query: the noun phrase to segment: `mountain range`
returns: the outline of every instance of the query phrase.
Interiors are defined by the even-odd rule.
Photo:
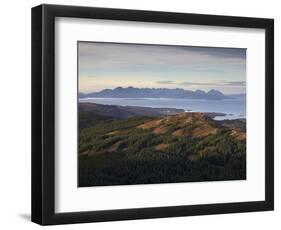
[[[105,89],[98,92],[84,93],[79,93],[79,98],[88,98],[92,97],[103,98],[172,98],[177,99],[203,99],[214,100],[229,99],[236,96],[234,95],[226,95],[221,92],[217,90],[213,89],[207,92],[200,90],[195,90],[195,91],[178,88],[173,89],[163,88],[148,88],[122,87],[118,87],[113,89]]]

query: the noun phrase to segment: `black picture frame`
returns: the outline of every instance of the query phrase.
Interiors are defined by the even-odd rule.
[[[274,20],[270,19],[192,14],[180,13],[146,11],[119,9],[86,7],[51,5],[40,5],[32,8],[32,212],[32,221],[42,225],[65,224],[91,222],[124,220],[150,218],[156,218],[213,214],[260,211],[274,210],[274,204]],[[260,28],[265,29],[265,68],[266,116],[265,141],[266,145],[265,152],[265,200],[233,203],[206,204],[200,205],[188,205],[167,207],[145,208],[114,210],[64,213],[55,213],[55,98],[55,29],[55,17],[62,17],[117,20],[162,23],[185,24],[253,28]]]

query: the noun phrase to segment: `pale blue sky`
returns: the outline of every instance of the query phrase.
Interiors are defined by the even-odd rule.
[[[182,46],[147,45],[137,44],[114,43],[84,42],[78,42],[78,58],[79,92],[95,92],[107,88],[114,88],[119,86],[126,87],[130,86],[142,88],[181,88],[191,90],[200,89],[206,91],[212,89],[216,89],[226,94],[239,93],[245,93],[246,87],[246,49],[198,47]]]

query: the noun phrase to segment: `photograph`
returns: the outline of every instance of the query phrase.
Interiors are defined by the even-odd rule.
[[[226,48],[164,45],[94,42],[78,41],[78,48],[78,187],[118,185],[149,184],[183,182],[223,181],[230,180],[246,180],[246,48]]]
[[[274,211],[274,146],[276,122],[274,118],[274,28],[275,18],[252,11],[248,13],[223,12],[219,15],[204,14],[189,7],[171,12],[150,6],[140,9],[123,5],[118,8],[108,7],[41,4],[31,8],[31,105],[30,118],[31,127],[31,163],[31,221],[40,225],[80,224],[94,222],[109,222],[161,218],[190,217],[210,215],[214,218],[219,214],[243,213],[269,211]],[[18,84],[14,82],[6,87],[9,91]],[[268,221],[263,221],[256,226],[268,225]],[[253,221],[249,220],[247,226],[252,226]],[[253,213],[254,220],[258,215]]]

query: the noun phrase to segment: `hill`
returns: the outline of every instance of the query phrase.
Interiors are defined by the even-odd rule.
[[[112,117],[120,119],[128,118],[136,116],[146,116],[155,117],[167,115],[171,115],[181,113],[185,111],[183,109],[167,108],[153,108],[149,107],[131,106],[106,105],[93,103],[79,103],[79,111],[82,112],[87,112],[107,117]]]
[[[158,117],[144,116],[135,116],[123,119],[118,119],[111,117],[103,117],[93,113],[83,112],[79,112],[79,124],[88,119],[88,126],[80,129],[79,140],[79,186],[116,185],[128,184],[161,183],[196,181],[225,180],[246,179],[246,124],[242,121],[238,122],[234,121],[223,122],[214,120],[208,115],[201,113],[180,113],[172,115],[162,115]]]

